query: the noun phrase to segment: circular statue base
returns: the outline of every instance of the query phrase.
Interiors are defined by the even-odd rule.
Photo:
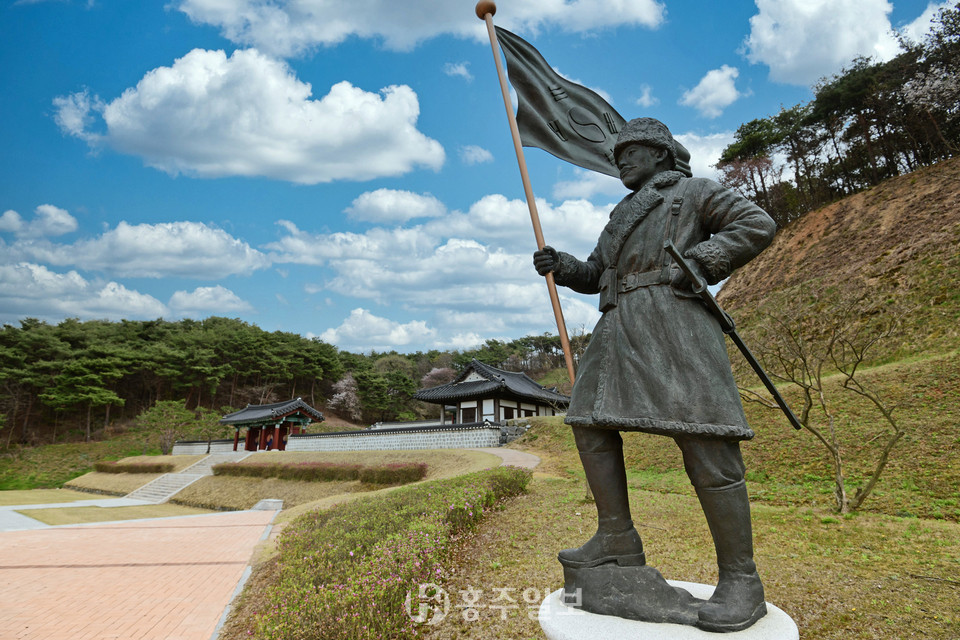
[[[539,622],[548,640],[799,640],[798,628],[791,618],[782,610],[768,602],[766,615],[749,628],[739,632],[713,633],[682,624],[643,622],[612,616],[589,613],[563,604],[564,589],[559,589],[546,597],[539,608]],[[708,599],[714,591],[714,586],[677,581],[668,581],[670,585],[684,589],[697,598]]]

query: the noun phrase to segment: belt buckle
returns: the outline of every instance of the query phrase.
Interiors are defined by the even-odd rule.
[[[638,287],[639,276],[635,271],[624,276],[622,280],[622,286],[625,291],[629,291],[634,289]]]

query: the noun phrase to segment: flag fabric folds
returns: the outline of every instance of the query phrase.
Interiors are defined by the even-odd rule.
[[[517,124],[523,146],[540,148],[563,160],[584,168],[619,178],[620,174],[615,162],[613,151],[619,133],[626,121],[607,101],[593,91],[558,75],[535,48],[523,39],[500,27],[496,27],[497,37],[505,58],[509,79],[518,96]],[[677,169],[689,175],[689,152],[676,142]]]
[[[561,159],[581,167],[616,177],[620,174],[613,157],[613,151],[617,136],[625,121],[605,100],[593,91],[559,76],[533,46],[514,34],[500,27],[496,27],[498,40],[505,57],[510,81],[518,96],[517,122],[523,146],[540,148]]]

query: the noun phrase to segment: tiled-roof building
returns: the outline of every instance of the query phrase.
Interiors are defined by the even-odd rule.
[[[525,416],[550,416],[565,412],[571,398],[552,389],[545,388],[523,373],[500,370],[474,359],[451,383],[420,390],[413,397],[426,402],[456,407],[455,422],[462,424],[487,421],[496,422]]]
[[[219,423],[233,425],[236,429],[234,440],[234,452],[238,449],[241,428],[247,428],[243,449],[248,451],[267,450],[284,450],[288,435],[302,433],[306,426],[312,422],[320,422],[324,420],[323,414],[310,406],[300,398],[287,401],[261,405],[249,405],[244,409],[227,415],[220,419]]]

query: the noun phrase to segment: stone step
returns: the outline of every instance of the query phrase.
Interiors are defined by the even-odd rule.
[[[130,493],[126,497],[155,503],[164,502],[184,488],[203,477],[203,474],[170,473],[162,476]]]

